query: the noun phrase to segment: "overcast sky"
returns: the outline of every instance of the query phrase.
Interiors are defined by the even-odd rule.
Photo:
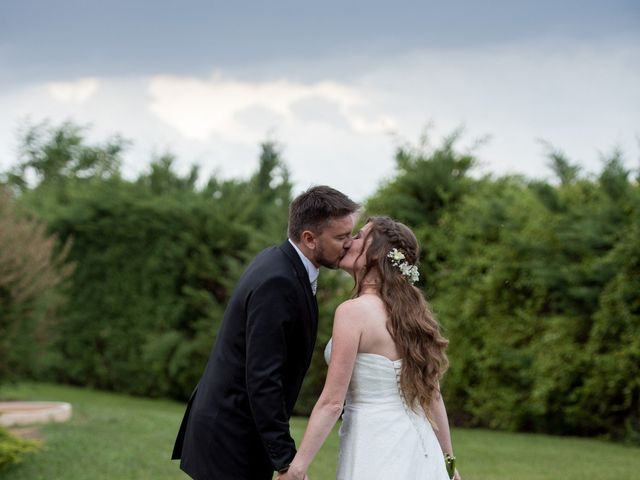
[[[0,171],[15,163],[18,126],[47,119],[55,123],[68,119],[92,126],[90,138],[100,140],[119,132],[134,142],[125,157],[124,173],[131,177],[146,169],[152,155],[169,150],[177,154],[179,170],[198,162],[204,175],[214,172],[226,177],[247,175],[256,168],[260,142],[268,138],[279,142],[298,190],[319,182],[334,185],[361,201],[394,171],[393,151],[398,142],[416,142],[427,125],[434,142],[463,124],[466,129],[460,147],[472,146],[479,137],[491,137],[476,152],[482,163],[479,172],[518,173],[536,177],[549,177],[542,139],[552,143],[589,172],[600,169],[602,155],[621,147],[629,169],[640,166],[640,1],[577,1],[321,2],[107,1],[57,1],[3,0],[0,4]]]

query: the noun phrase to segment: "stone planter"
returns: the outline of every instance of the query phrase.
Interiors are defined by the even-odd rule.
[[[63,422],[67,421],[71,418],[72,412],[71,404],[63,402],[28,402],[17,401],[13,402],[0,402],[0,426],[9,427],[56,422]]]

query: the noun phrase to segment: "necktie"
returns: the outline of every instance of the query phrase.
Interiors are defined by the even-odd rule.
[[[311,288],[314,295],[316,295],[317,287],[318,280],[317,277],[311,283]]]

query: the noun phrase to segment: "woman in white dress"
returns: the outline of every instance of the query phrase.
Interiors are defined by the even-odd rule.
[[[304,479],[309,465],[343,411],[337,472],[337,480],[449,480],[444,454],[455,462],[445,407],[439,389],[439,381],[448,365],[445,350],[448,342],[440,333],[439,326],[421,292],[413,284],[417,279],[418,242],[409,227],[386,217],[375,217],[370,219],[355,237],[340,266],[354,277],[356,296],[340,305],[335,314],[332,338],[325,352],[329,365],[324,388],[313,410],[301,444],[287,471],[278,473],[278,480]],[[457,469],[453,478],[461,480]]]

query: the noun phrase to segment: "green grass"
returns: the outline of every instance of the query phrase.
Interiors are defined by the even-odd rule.
[[[74,409],[73,419],[68,423],[47,425],[40,429],[45,441],[45,450],[28,458],[24,463],[2,472],[0,476],[3,480],[142,480],[187,479],[175,462],[169,461],[172,446],[184,409],[184,404],[162,400],[151,400],[83,389],[41,384],[21,384],[17,386],[5,386],[0,391],[0,399],[54,400],[71,402]],[[454,446],[464,480],[614,480],[640,478],[640,448],[629,447],[592,439],[566,438],[526,434],[515,434],[482,430],[453,429]],[[338,443],[336,428],[309,470],[310,480],[328,480],[334,478]],[[292,434],[299,440],[306,424],[306,419],[297,418],[292,420]]]

